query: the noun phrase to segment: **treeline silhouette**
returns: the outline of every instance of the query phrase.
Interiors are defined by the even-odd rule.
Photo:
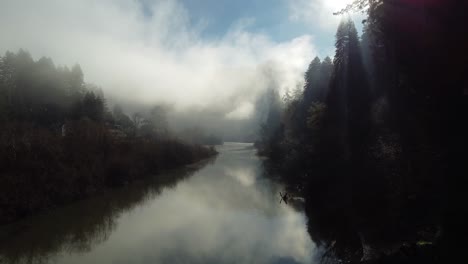
[[[85,83],[80,65],[75,65],[70,69],[60,66],[56,67],[51,59],[44,58],[34,61],[28,52],[21,50],[17,53],[8,52],[0,58],[0,203],[0,224],[4,224],[46,208],[55,207],[100,191],[107,187],[122,185],[148,175],[153,175],[165,170],[188,164],[211,156],[216,153],[215,149],[180,141],[168,132],[164,109],[157,105],[146,113],[135,113],[131,118],[125,114],[119,106],[115,106],[112,112],[108,110],[102,90],[94,85]]]
[[[463,255],[456,248],[466,244],[466,230],[464,224],[467,207],[463,201],[466,186],[467,164],[466,150],[468,90],[466,71],[467,18],[463,14],[464,4],[448,1],[358,0],[344,8],[339,14],[355,10],[367,10],[367,18],[363,22],[363,33],[360,39],[353,22],[348,18],[343,19],[337,29],[334,60],[314,58],[305,74],[305,85],[302,91],[287,93],[281,101],[277,92],[272,91],[269,116],[262,128],[261,138],[256,144],[260,154],[269,156],[268,163],[281,173],[291,192],[297,192],[305,196],[309,232],[313,240],[324,249],[324,260],[337,259],[354,263],[364,261],[375,263],[447,263]]]

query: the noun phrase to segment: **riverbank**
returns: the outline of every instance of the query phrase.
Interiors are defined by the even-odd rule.
[[[301,197],[305,199],[305,214],[307,218],[307,228],[311,238],[321,250],[320,263],[366,263],[370,264],[379,263],[438,263],[447,257],[446,249],[454,246],[453,241],[447,241],[441,220],[443,216],[442,204],[436,202],[437,194],[431,193],[420,193],[416,196],[405,197],[394,195],[379,195],[373,190],[362,184],[353,183],[350,175],[343,170],[336,174],[327,174],[328,177],[320,177],[320,171],[302,171],[303,177],[291,177],[291,170],[286,170],[267,157],[263,157],[263,165],[270,175],[285,185],[285,191],[291,196]]]
[[[278,201],[278,192],[283,189],[280,184],[267,178],[250,144],[227,143],[216,147],[220,155],[198,163],[161,173],[156,177],[145,178],[123,188],[108,189],[102,194],[96,195],[47,212],[29,217],[5,227],[0,227],[0,263],[22,264],[27,263],[176,263],[293,263],[299,264],[314,263],[315,248],[307,233],[304,213]]]
[[[217,152],[212,148],[189,144],[172,138],[158,139],[132,138],[120,139],[113,137],[103,125],[87,121],[81,121],[69,124],[69,129],[75,131],[64,136],[58,134],[51,130],[24,124],[7,124],[0,134],[0,158],[3,164],[0,170],[0,225],[10,223],[27,216],[97,194],[107,188],[117,187],[151,175],[157,175],[163,171],[180,167],[214,156]]]

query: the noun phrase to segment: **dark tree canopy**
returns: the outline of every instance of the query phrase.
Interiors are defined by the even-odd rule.
[[[468,207],[461,202],[467,185],[468,159],[466,148],[468,101],[466,65],[468,37],[466,5],[456,1],[357,0],[336,13],[345,16],[337,28],[333,64],[329,57],[321,61],[314,57],[305,74],[304,94],[299,98],[286,97],[278,130],[280,137],[270,142],[277,153],[269,153],[275,168],[281,171],[292,192],[299,192],[306,197],[306,212],[309,216],[308,229],[314,241],[329,250],[326,255],[353,262],[366,258],[362,247],[369,247],[385,256],[385,244],[414,246],[418,240],[430,240],[430,246],[426,250],[420,245],[415,246],[421,254],[401,259],[399,253],[383,258],[390,263],[435,263],[433,259],[456,260],[462,253],[451,250],[457,245],[467,245],[463,235]],[[359,11],[367,14],[360,39],[353,23],[345,13]]]

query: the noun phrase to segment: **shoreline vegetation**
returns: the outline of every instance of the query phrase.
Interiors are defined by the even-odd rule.
[[[444,20],[446,16],[463,18],[457,6],[441,1],[434,1],[425,5],[409,1],[378,1],[356,0],[340,13],[367,8],[367,18],[363,22],[363,34],[359,36],[353,21],[349,17],[342,20],[337,29],[334,60],[314,58],[304,74],[304,87],[280,97],[278,91],[272,88],[268,99],[270,108],[256,145],[259,155],[267,157],[264,167],[282,180],[288,188],[288,193],[304,196],[308,230],[312,239],[322,250],[322,263],[450,263],[465,258],[462,251],[455,249],[467,244],[465,235],[467,210],[463,195],[466,191],[467,160],[465,139],[468,126],[465,118],[468,114],[468,95],[465,76],[459,71],[465,67],[459,64],[462,47],[447,49],[447,40],[455,40],[467,30],[455,20]],[[418,22],[413,13],[439,21],[451,22],[437,28],[428,23],[421,27],[425,30],[415,30],[405,25]]]
[[[8,52],[0,60],[0,161],[0,226],[47,209],[63,205],[96,194],[107,188],[117,187],[150,176],[158,177],[158,173],[200,161],[218,154],[214,148],[197,144],[184,142],[169,132],[163,109],[157,106],[151,109],[146,115],[139,113],[135,114],[133,120],[116,105],[111,113],[107,107],[102,90],[95,86],[84,82],[80,67],[76,65],[70,70],[66,67],[55,67],[51,59],[43,58],[35,62],[27,52],[20,50],[17,54]]]
[[[44,211],[0,227],[0,263],[30,263],[33,257],[35,263],[47,263],[51,256],[56,255],[65,247],[69,253],[78,253],[89,250],[97,242],[106,241],[118,225],[117,220],[119,215],[132,209],[145,202],[148,198],[158,196],[166,188],[172,189],[181,181],[188,178],[200,168],[210,163],[213,158],[209,158],[184,167],[162,172],[156,177],[147,177],[130,184],[124,188],[109,188],[100,193],[60,207],[56,210]],[[39,227],[23,232],[32,224]],[[36,237],[41,239],[30,239]],[[54,221],[55,225],[49,222]],[[82,220],[77,222],[77,218]]]

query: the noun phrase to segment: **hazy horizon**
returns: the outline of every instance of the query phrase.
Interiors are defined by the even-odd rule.
[[[252,117],[257,97],[269,87],[284,92],[303,85],[303,75],[310,61],[316,56],[332,56],[335,29],[340,17],[333,16],[332,12],[346,5],[347,0],[323,1],[306,1],[302,0],[270,2],[266,1],[245,1],[241,4],[232,4],[229,14],[220,14],[220,5],[212,1],[193,2],[189,0],[145,1],[42,1],[38,2],[1,0],[3,7],[0,11],[0,35],[7,36],[0,45],[0,53],[4,54],[8,50],[15,52],[21,49],[29,51],[35,60],[43,56],[52,58],[56,64],[70,67],[76,63],[80,64],[87,82],[93,83],[102,88],[110,104],[150,106],[161,103],[171,105],[173,110],[212,109],[223,113],[225,118],[238,120]],[[309,16],[314,12],[321,13],[320,17]]]

